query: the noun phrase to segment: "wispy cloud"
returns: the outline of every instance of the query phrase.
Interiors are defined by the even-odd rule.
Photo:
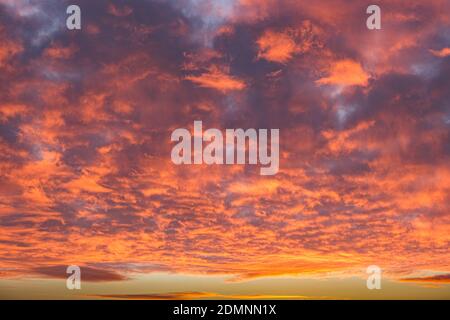
[[[401,281],[408,282],[412,282],[423,283],[421,282],[428,283],[442,283],[440,284],[450,283],[450,274],[437,274],[439,275],[426,276],[422,277],[418,277],[402,278]]]

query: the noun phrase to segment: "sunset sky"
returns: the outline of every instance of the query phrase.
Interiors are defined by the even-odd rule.
[[[78,0],[0,0],[0,299],[111,299],[210,299],[231,298],[330,299],[450,299],[450,0],[320,1],[284,0],[144,0],[136,1]],[[171,160],[171,132],[177,128],[192,129],[194,121],[202,120],[204,128],[280,129],[280,171],[274,176],[261,176],[255,165],[174,165]],[[366,289],[366,267],[377,264],[382,270],[382,290]],[[81,6],[82,30],[66,29],[67,8],[71,3]],[[82,290],[66,289],[66,268],[70,265],[81,266]],[[382,30],[368,30],[366,7],[378,3],[382,13]]]

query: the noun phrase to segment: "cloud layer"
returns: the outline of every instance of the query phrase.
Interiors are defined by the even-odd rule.
[[[396,279],[424,270],[449,272],[450,214],[450,25],[448,0],[381,1],[382,31],[369,31],[365,25],[365,1],[298,1],[244,0],[211,2],[203,1],[98,1],[81,0],[83,30],[65,30],[65,1],[0,1],[0,278],[54,273],[58,266],[76,264],[105,269],[110,280],[125,280],[129,274],[162,271],[201,274],[227,274],[237,279],[281,275],[353,274],[375,263]],[[254,166],[174,166],[170,160],[170,133],[176,128],[191,128],[194,120],[201,120],[207,128],[280,128],[280,171],[275,177],[261,177]]]

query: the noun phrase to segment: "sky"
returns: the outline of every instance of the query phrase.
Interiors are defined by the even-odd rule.
[[[220,0],[63,1],[51,0],[0,0],[0,299],[204,299],[237,298],[324,299],[450,299],[450,4],[448,0],[375,1],[381,8],[382,30],[369,30],[366,25],[368,1]],[[280,129],[280,169],[275,176],[261,176],[255,165],[175,165],[171,160],[171,133],[178,128],[191,128],[200,119],[204,128]],[[66,267],[73,264],[81,267],[82,290],[66,289]],[[71,3],[81,6],[82,30],[66,29],[67,8]],[[368,290],[366,268],[374,264],[382,269],[382,290]]]

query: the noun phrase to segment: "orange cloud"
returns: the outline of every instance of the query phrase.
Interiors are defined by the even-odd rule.
[[[0,120],[5,121],[13,117],[26,114],[28,109],[26,105],[20,104],[0,104]]]
[[[73,56],[78,50],[75,46],[63,47],[64,46],[54,45],[45,50],[45,55],[51,58],[58,59],[67,59]]]
[[[202,74],[198,76],[187,76],[186,79],[193,82],[201,87],[215,89],[224,92],[238,90],[243,90],[246,86],[245,82],[241,80],[224,73],[217,68],[211,68],[209,72]]]
[[[110,13],[112,15],[119,17],[124,17],[129,15],[133,13],[133,9],[132,8],[127,6],[121,7],[118,6],[113,4],[109,4],[108,7],[108,13]]]
[[[7,37],[6,33],[1,25],[0,26],[0,38],[1,42],[0,47],[0,68],[5,68],[10,69],[10,67],[8,63],[11,59],[23,51],[23,47],[19,42],[15,41],[13,41]]]
[[[284,63],[291,59],[297,50],[295,41],[289,34],[282,32],[275,32],[271,30],[267,30],[257,41],[259,48],[258,58],[276,62]]]
[[[440,50],[432,50],[431,48],[430,52],[434,55],[438,57],[444,58],[445,57],[450,56],[450,48],[444,48]]]
[[[318,80],[315,82],[321,85],[335,85],[354,86],[352,85],[366,86],[368,82],[369,76],[366,72],[362,67],[360,63],[349,59],[346,59],[335,62],[330,68],[329,75]]]

